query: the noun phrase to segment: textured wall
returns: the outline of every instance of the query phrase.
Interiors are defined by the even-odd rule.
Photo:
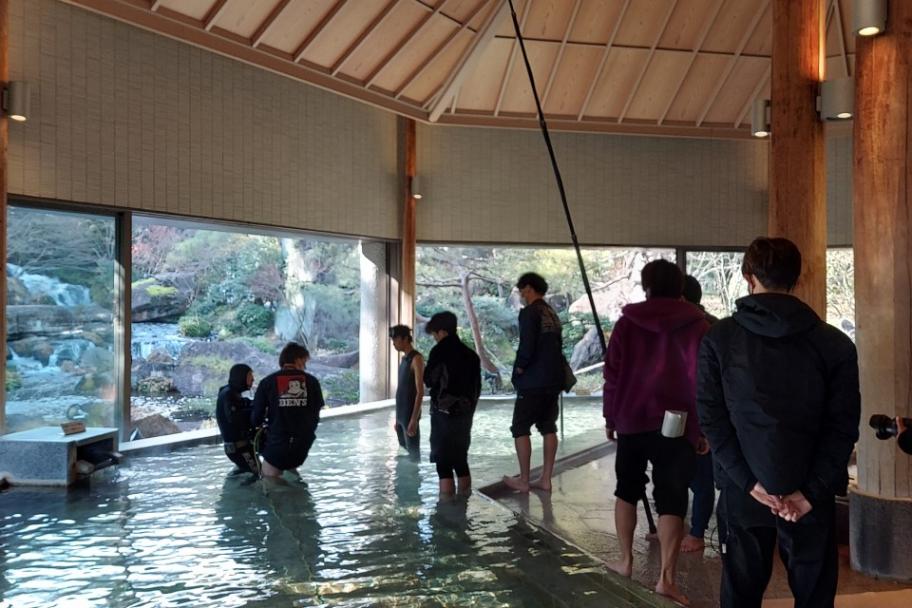
[[[380,237],[398,236],[399,220],[396,169],[396,120],[392,114],[82,10],[54,0],[11,0],[10,77],[33,82],[32,112],[28,123],[10,128],[9,192],[68,201],[98,203],[143,210]]]
[[[851,132],[834,135],[828,135],[826,147],[828,215],[828,238],[830,246],[842,246],[851,245],[853,241],[853,153]]]

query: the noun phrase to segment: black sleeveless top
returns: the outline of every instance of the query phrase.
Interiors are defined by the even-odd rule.
[[[417,391],[412,364],[415,357],[419,355],[418,350],[412,350],[410,353],[404,356],[400,364],[398,372],[398,384],[396,394],[396,423],[405,427],[409,424],[417,395]]]

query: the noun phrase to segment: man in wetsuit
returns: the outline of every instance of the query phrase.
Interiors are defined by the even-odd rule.
[[[450,495],[456,492],[457,484],[453,477],[458,478],[458,489],[461,494],[470,491],[471,478],[467,459],[474,413],[481,390],[481,369],[478,355],[462,342],[457,335],[457,318],[451,311],[434,314],[427,324],[425,330],[437,343],[430,352],[423,380],[430,390],[431,404],[431,414],[430,460],[436,464],[441,495]]]
[[[404,355],[399,367],[396,397],[396,418],[394,427],[400,446],[406,449],[412,458],[419,459],[420,440],[419,425],[424,388],[423,380],[424,370],[424,358],[413,346],[412,330],[406,325],[396,325],[390,329],[390,335],[394,348]]]
[[[304,462],[315,439],[315,431],[319,422],[320,410],[324,404],[321,387],[317,379],[304,371],[309,355],[308,349],[292,341],[284,347],[279,358],[280,370],[266,377],[260,382],[253,401],[252,422],[256,428],[266,422],[267,430],[265,444],[260,452],[263,457],[262,476],[274,478],[280,477],[284,470],[295,471]]]
[[[241,395],[252,387],[254,377],[251,368],[244,364],[236,364],[230,369],[228,383],[219,390],[216,407],[216,418],[223,439],[226,456],[237,466],[230,474],[249,473],[258,474],[258,465],[253,446],[254,427],[251,426],[251,400]]]

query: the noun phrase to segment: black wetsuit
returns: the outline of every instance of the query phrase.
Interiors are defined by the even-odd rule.
[[[239,364],[232,367],[229,374],[229,383],[219,390],[216,407],[216,418],[224,443],[225,454],[243,472],[258,473],[258,467],[253,445],[254,429],[251,424],[252,403],[250,399],[243,397],[242,393],[248,390],[247,377],[251,370],[247,365]]]
[[[437,465],[438,476],[442,478],[464,477],[470,475],[467,458],[471,440],[471,430],[474,413],[481,390],[481,371],[479,357],[456,336],[447,336],[435,345],[429,355],[424,377],[425,384],[429,387],[431,399],[431,415],[430,460]]]
[[[407,429],[411,419],[417,394],[417,388],[414,373],[412,366],[414,359],[421,356],[417,350],[413,350],[404,356],[399,366],[398,383],[396,394],[396,432],[400,446],[407,449],[414,456],[418,456],[420,444],[420,431],[416,431],[415,436],[408,436]]]
[[[297,468],[304,462],[315,439],[315,431],[319,423],[319,413],[324,404],[322,392],[319,382],[315,377],[295,368],[288,367],[267,376],[259,384],[253,403],[252,422],[257,427],[265,421],[267,426],[266,439],[260,452],[265,460],[274,467],[284,470]]]

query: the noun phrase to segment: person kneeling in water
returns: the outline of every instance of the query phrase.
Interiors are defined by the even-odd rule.
[[[223,439],[226,456],[237,466],[230,474],[250,473],[258,474],[259,468],[253,445],[254,429],[251,425],[251,400],[241,395],[253,385],[254,376],[250,367],[244,364],[236,364],[230,368],[228,384],[219,389],[216,407],[216,419]]]
[[[292,342],[283,347],[279,358],[280,370],[266,377],[260,382],[253,401],[252,424],[257,427],[265,423],[267,428],[265,444],[260,452],[263,457],[262,472],[263,477],[279,478],[284,470],[294,471],[304,462],[315,439],[315,431],[319,423],[320,409],[325,405],[319,380],[304,371],[310,352],[302,345]]]

